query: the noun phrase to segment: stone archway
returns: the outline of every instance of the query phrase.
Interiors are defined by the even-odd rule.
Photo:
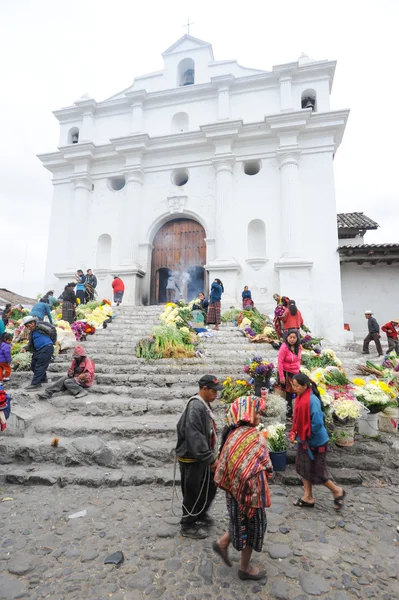
[[[174,271],[183,298],[188,301],[195,297],[200,291],[204,291],[206,283],[205,279],[206,275],[204,267],[206,263],[206,252],[205,231],[201,224],[192,219],[181,218],[169,221],[160,228],[154,237],[151,268],[151,304],[166,303],[166,285],[169,274]]]

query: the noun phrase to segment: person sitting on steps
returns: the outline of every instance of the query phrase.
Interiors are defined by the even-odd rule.
[[[66,376],[63,376],[53,383],[48,386],[45,391],[38,395],[40,398],[45,399],[50,398],[55,392],[59,392],[66,390],[75,396],[75,398],[81,398],[88,395],[87,389],[91,387],[93,383],[95,374],[95,364],[93,360],[87,357],[86,353],[83,347],[79,345],[75,347],[72,358],[72,362]]]

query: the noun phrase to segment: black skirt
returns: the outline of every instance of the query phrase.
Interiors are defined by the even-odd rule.
[[[309,455],[308,450],[303,448],[302,445],[298,444],[296,459],[296,471],[302,478],[314,485],[322,484],[330,479],[326,464],[327,445],[323,446],[325,451],[321,453],[317,447],[312,452],[314,459],[313,461]]]
[[[265,509],[261,508],[256,509],[254,516],[251,518],[241,511],[237,502],[230,494],[226,493],[226,500],[229,517],[229,531],[233,547],[238,551],[243,550],[247,545],[257,552],[261,552],[265,535],[267,530],[267,519]]]

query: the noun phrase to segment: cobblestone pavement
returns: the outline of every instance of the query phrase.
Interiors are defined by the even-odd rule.
[[[317,505],[314,510],[293,508],[292,503],[301,488],[283,488],[274,484],[272,488],[272,506],[268,511],[268,532],[262,554],[254,554],[255,562],[268,570],[267,582],[240,581],[237,576],[239,554],[232,550],[233,568],[225,567],[211,549],[211,542],[226,529],[225,495],[219,491],[212,513],[217,518],[207,540],[195,541],[180,537],[176,519],[171,512],[172,488],[151,486],[108,488],[97,489],[71,486],[67,488],[6,486],[0,489],[0,499],[13,498],[0,503],[0,600],[17,598],[62,600],[83,599],[143,600],[156,598],[194,600],[247,600],[258,599],[304,600],[314,597],[335,600],[372,598],[391,600],[399,598],[399,487],[348,487],[346,505],[340,513],[336,513],[329,493],[323,488],[316,488]],[[125,561],[119,568],[104,564],[104,559],[116,550],[123,550]],[[85,509],[88,515],[71,519],[69,515]]]

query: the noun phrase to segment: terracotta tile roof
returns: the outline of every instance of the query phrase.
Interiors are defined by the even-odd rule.
[[[339,250],[344,249],[349,250],[347,249],[360,250],[378,250],[391,249],[395,249],[399,248],[399,243],[385,243],[383,244],[370,244],[348,245],[344,245],[339,247]]]
[[[380,225],[365,215],[361,212],[354,212],[350,213],[337,213],[337,223],[338,229],[360,229],[364,230],[369,229],[377,229]]]
[[[4,288],[0,288],[0,305],[10,303],[14,306],[18,304],[27,305],[31,305],[36,304],[37,300],[32,298],[26,297],[12,292]]]

